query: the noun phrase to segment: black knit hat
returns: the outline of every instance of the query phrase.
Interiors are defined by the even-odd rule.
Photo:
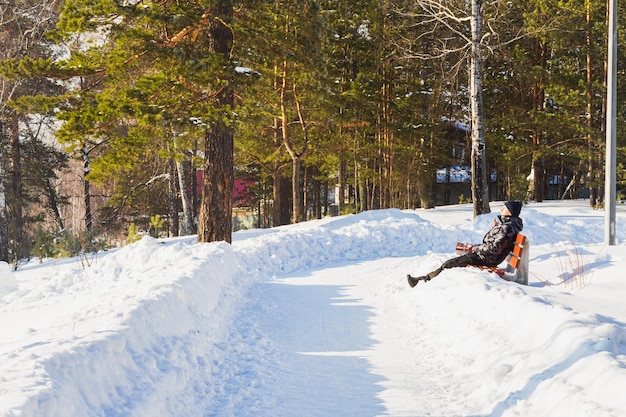
[[[522,207],[522,202],[520,201],[506,201],[504,204],[508,209],[511,213],[512,218],[513,217],[518,217],[521,211]]]

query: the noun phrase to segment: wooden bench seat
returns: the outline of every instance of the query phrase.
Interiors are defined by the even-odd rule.
[[[477,266],[467,266],[470,267],[475,267],[498,274],[503,279],[525,285],[528,285],[529,259],[529,242],[526,236],[518,232],[513,250],[509,254],[504,262],[497,267]],[[466,245],[459,243],[457,246],[457,250]]]

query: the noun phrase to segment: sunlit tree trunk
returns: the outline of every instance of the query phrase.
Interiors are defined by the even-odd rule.
[[[174,159],[170,158],[168,162],[169,167],[168,184],[168,200],[170,216],[169,231],[169,236],[174,237],[179,235],[179,224],[177,195],[176,176],[176,168]]]
[[[298,223],[303,220],[302,209],[302,187],[300,177],[301,166],[302,160],[308,152],[308,136],[306,124],[303,117],[299,100],[297,94],[297,87],[293,83],[293,97],[299,121],[303,131],[303,143],[300,150],[296,150],[287,127],[289,123],[286,106],[287,100],[286,96],[287,92],[288,78],[288,62],[285,58],[283,65],[283,71],[280,103],[281,111],[282,136],[283,142],[288,153],[292,160],[292,203],[293,223]]]
[[[83,189],[84,193],[83,196],[85,207],[85,215],[84,219],[85,223],[85,230],[90,231],[92,227],[91,200],[90,197],[91,188],[90,181],[86,178],[90,171],[90,162],[89,151],[85,144],[81,150],[83,158]]]
[[[590,181],[590,197],[589,201],[591,207],[596,207],[597,203],[598,191],[596,180],[595,155],[595,149],[592,130],[594,125],[593,112],[593,100],[594,96],[593,81],[592,49],[593,41],[593,22],[591,18],[591,0],[586,0],[586,43],[587,49],[586,53],[587,81],[587,125],[588,131],[587,135],[588,147],[588,177]]]
[[[17,116],[13,115],[10,119],[8,129],[10,145],[10,192],[11,198],[9,206],[8,204],[10,246],[13,252],[12,256],[16,262],[26,256],[28,252],[27,246],[26,235],[24,232],[24,196],[22,178],[23,174],[22,169],[22,145],[20,141]]]
[[[472,141],[472,149],[471,153],[472,163],[472,193],[474,212],[474,216],[490,212],[489,203],[489,184],[487,180],[485,136],[482,89],[482,53],[481,46],[482,36],[483,0],[471,0],[471,37],[470,90],[472,129],[471,135]]]
[[[4,177],[5,179],[5,157],[4,153],[6,140],[4,124],[0,118],[0,261],[9,262],[8,233],[8,220],[6,202],[6,195]]]
[[[276,159],[272,165],[273,187],[273,212],[272,225],[275,226],[286,225],[290,223],[290,212],[288,191],[289,185],[289,180],[282,175],[282,163]],[[277,117],[274,120],[274,124],[273,128],[274,132],[274,146],[277,154],[282,146],[281,123],[281,119]]]
[[[194,234],[194,228],[192,204],[187,187],[185,164],[181,161],[176,161],[176,170],[178,178],[178,182],[183,215],[183,220],[182,235]]]
[[[224,114],[208,127],[205,134],[205,147],[204,176],[198,225],[198,242],[225,241],[230,243],[232,239],[232,199],[234,175],[233,170],[234,148],[234,134],[232,128],[224,119],[230,116],[233,104],[234,95],[231,83],[227,81],[216,94],[215,102],[216,106]],[[209,14],[210,18],[209,29],[210,33],[209,42],[209,50],[221,58],[228,68],[233,39],[233,33],[229,26],[232,21],[233,13],[232,0],[217,0]]]

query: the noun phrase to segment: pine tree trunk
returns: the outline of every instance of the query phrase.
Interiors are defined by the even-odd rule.
[[[23,198],[21,154],[21,144],[19,138],[18,122],[16,117],[12,117],[9,126],[9,137],[11,148],[11,180],[10,184],[11,188],[12,204],[10,205],[9,222],[9,234],[13,243],[14,259],[16,261],[20,260],[25,254],[23,207]]]
[[[280,104],[281,114],[280,123],[282,135],[282,142],[285,146],[292,160],[291,191],[292,203],[293,223],[298,223],[301,219],[301,212],[300,208],[301,202],[299,186],[300,188],[300,175],[299,171],[300,167],[300,158],[292,148],[291,143],[290,133],[288,129],[289,122],[287,114],[286,95],[287,88],[288,62],[286,57],[283,62],[283,68],[280,95]]]
[[[595,161],[595,149],[592,132],[593,126],[593,100],[594,96],[593,83],[592,59],[593,31],[593,23],[591,19],[591,0],[586,0],[586,45],[587,49],[586,54],[587,78],[587,125],[588,131],[587,135],[588,147],[588,178],[590,182],[589,186],[590,196],[589,202],[591,207],[596,207],[597,203],[597,191]]]
[[[338,190],[336,200],[337,205],[338,209],[338,213],[341,214],[343,209],[345,197],[346,177],[346,163],[347,165],[345,154],[342,150],[340,156],[338,170]],[[357,171],[355,166],[355,176]]]
[[[420,150],[417,172],[417,177],[416,181],[420,203],[420,207],[424,209],[430,209],[435,208],[436,169],[433,162],[435,157],[433,147],[436,139],[433,131],[431,133],[428,141],[423,141],[419,144]]]
[[[5,151],[6,147],[5,145],[6,141],[5,128],[4,123],[0,119],[0,261],[9,262],[8,222],[6,202],[5,180],[5,160],[6,162]]]
[[[292,190],[293,212],[293,223],[298,223],[302,221],[302,195],[301,190],[300,177],[301,159],[298,157],[292,157]]]
[[[232,210],[234,142],[233,130],[223,119],[228,117],[233,105],[234,96],[231,83],[227,81],[216,95],[215,103],[217,109],[223,112],[223,116],[218,118],[205,132],[205,147],[204,178],[202,188],[201,204],[198,222],[198,242],[223,241],[232,243]],[[209,50],[220,57],[226,65],[229,61],[233,39],[233,34],[229,25],[232,20],[233,12],[231,0],[218,0],[212,5],[214,6],[209,14],[210,18],[209,29],[210,33]],[[233,75],[227,73],[226,78]]]
[[[86,145],[83,145],[82,151],[83,161],[83,181],[85,213],[85,218],[84,216],[86,230],[90,231],[92,227],[92,220],[90,200],[90,183],[86,178],[90,171],[90,163],[89,152],[87,149]]]
[[[274,169],[273,194],[274,203],[273,212],[273,226],[278,226],[290,224],[290,207],[288,190],[290,186],[289,180],[281,175],[281,170],[276,162]]]
[[[205,135],[205,152],[204,173],[199,219],[198,242],[224,241],[232,243],[232,203],[233,181],[233,131],[221,122],[217,122],[215,126],[208,128]],[[220,101],[221,106],[228,102],[228,98],[222,97]]]
[[[382,109],[379,109],[378,126],[378,152],[376,164],[377,177],[376,192],[376,198],[374,201],[373,209],[379,209],[384,208],[385,178],[384,163],[385,165],[384,146],[384,136],[383,127],[384,119],[382,116]],[[383,105],[380,103],[379,107]]]
[[[192,219],[197,219],[199,212],[199,206],[198,183],[198,170],[194,162],[192,162],[191,175],[191,192],[192,214]],[[198,141],[196,140],[194,144],[193,154],[194,156],[198,155]],[[196,230],[195,223],[194,226],[194,234]],[[192,155],[192,160],[194,159]]]
[[[471,30],[472,40],[470,70],[470,91],[472,128],[471,132],[472,144],[472,162],[471,166],[472,172],[472,193],[474,212],[474,216],[476,216],[490,212],[489,203],[489,185],[487,181],[486,153],[484,127],[483,101],[482,94],[482,50],[481,46],[482,34],[482,8],[483,0],[471,0]]]
[[[272,225],[275,226],[285,225],[290,223],[290,217],[289,197],[287,193],[289,182],[282,174],[282,167],[280,161],[274,161],[272,169],[273,183],[273,212]],[[274,133],[274,146],[277,153],[278,153],[282,145],[281,126],[281,121],[279,118],[275,118],[273,127]]]
[[[301,210],[302,212],[301,217],[301,221],[307,221],[309,217],[308,212],[309,191],[310,172],[310,168],[306,165],[304,165],[303,170],[303,178],[301,190],[302,201],[301,202]]]
[[[355,195],[358,189],[359,199],[359,203],[357,207],[358,212],[363,212],[369,210],[368,201],[368,190],[367,181],[361,177],[357,184],[357,188],[355,190]],[[356,195],[355,197],[355,203],[356,201]]]
[[[536,126],[532,138],[534,150],[533,152],[532,169],[534,176],[533,182],[534,186],[531,197],[536,202],[542,202],[545,195],[545,187],[546,179],[544,174],[545,170],[542,153],[542,147],[545,139],[541,127]],[[533,109],[538,113],[545,111],[545,92],[543,75],[534,85],[533,98]],[[535,58],[538,66],[545,70],[547,64],[547,45],[538,38],[535,42]]]
[[[298,117],[303,133],[303,143],[301,151],[296,150],[291,140],[290,133],[287,128],[289,121],[286,106],[286,98],[288,71],[288,61],[285,57],[283,64],[282,83],[280,97],[282,140],[288,153],[292,160],[292,195],[293,217],[293,223],[300,223],[303,219],[302,210],[303,206],[302,195],[302,185],[300,179],[300,172],[302,160],[308,152],[308,138],[307,127],[302,112],[300,102],[297,95],[297,88],[295,82],[293,85],[293,97]]]
[[[385,67],[383,70],[384,77],[382,97],[382,111],[383,123],[382,130],[383,142],[381,188],[381,208],[391,208],[393,205],[393,180],[394,146],[394,139],[391,125],[393,121],[392,108],[393,97],[392,96],[393,80],[391,69]]]
[[[47,189],[48,203],[54,215],[55,222],[60,230],[64,230],[64,223],[59,211],[57,194],[54,186],[52,182],[51,178],[46,178],[45,182]]]
[[[9,258],[8,225],[5,193],[4,188],[4,182],[0,180],[0,261],[9,262]],[[0,169],[0,175],[4,175],[4,169]]]
[[[329,201],[329,195],[330,197],[329,188],[329,183],[330,182],[326,181],[323,184],[323,216],[327,216],[330,214],[329,211],[330,206]]]
[[[322,182],[313,178],[312,184],[313,190],[313,204],[312,202],[313,210],[313,217],[316,219],[322,219],[322,196],[323,198],[322,189]]]

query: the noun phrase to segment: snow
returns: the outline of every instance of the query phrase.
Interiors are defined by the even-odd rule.
[[[195,237],[157,240],[148,237],[124,248],[74,259],[33,261],[13,273],[0,264],[0,416],[187,416],[282,416],[286,417],[389,416],[565,416],[626,416],[626,302],[626,206],[618,205],[617,246],[603,245],[604,213],[579,200],[531,203],[521,211],[530,245],[530,284],[524,287],[472,268],[449,269],[430,282],[409,288],[404,277],[428,272],[453,254],[456,241],[476,242],[481,240],[503,203],[491,203],[492,213],[473,219],[471,205],[442,206],[432,210],[380,210],[264,230],[235,232],[233,243],[196,244]]]
[[[0,297],[10,293],[17,290],[17,284],[14,276],[8,263],[6,262],[0,261]]]

